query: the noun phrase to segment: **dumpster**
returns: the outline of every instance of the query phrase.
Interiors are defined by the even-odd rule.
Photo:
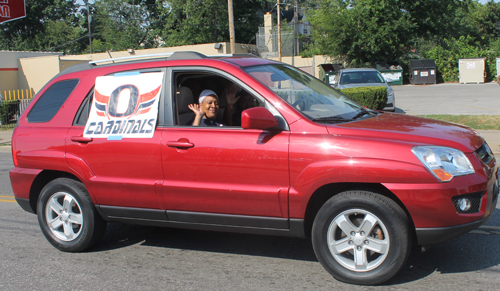
[[[420,60],[410,60],[409,65],[409,75],[410,83],[415,85],[436,84],[436,78],[437,68],[434,60],[426,59]]]
[[[334,78],[336,74],[339,70],[343,68],[342,64],[339,63],[335,64],[331,63],[333,64],[321,64],[317,66],[320,68],[319,77],[319,79],[330,85],[334,85]]]
[[[497,71],[496,77],[498,78],[500,75],[500,58],[496,58],[496,73]]]
[[[401,67],[397,62],[392,62],[381,61],[374,63],[376,64],[376,68],[383,76],[388,82],[391,82],[390,85],[402,85],[403,83],[402,72],[403,71]]]
[[[468,58],[466,59],[459,59],[459,83],[465,84],[470,83],[474,83],[478,84],[480,83],[484,83],[485,78],[486,74],[485,65],[485,58]]]

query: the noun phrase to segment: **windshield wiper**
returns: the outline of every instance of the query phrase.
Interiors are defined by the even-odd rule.
[[[361,117],[362,116],[369,114],[373,114],[377,115],[377,113],[375,112],[370,111],[366,110],[363,110],[361,111],[352,117],[350,120],[354,120]]]
[[[316,118],[312,119],[312,121],[317,122],[323,122],[332,123],[345,122],[349,121],[352,119],[348,119],[338,116],[329,116],[331,117],[326,117]]]

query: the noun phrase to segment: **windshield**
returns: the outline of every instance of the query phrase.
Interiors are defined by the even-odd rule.
[[[256,66],[244,68],[245,71],[270,89],[282,99],[291,105],[306,117],[314,121],[319,122],[336,123],[350,121],[365,115],[377,114],[367,110],[343,94],[317,79],[305,73],[298,69],[284,65],[278,64],[276,65],[268,65]]]
[[[355,84],[364,83],[362,84],[369,83],[367,84],[376,83],[384,83],[384,81],[382,77],[378,72],[374,71],[354,71],[352,72],[343,72],[340,79],[340,84]]]

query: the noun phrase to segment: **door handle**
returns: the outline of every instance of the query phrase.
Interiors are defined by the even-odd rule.
[[[93,139],[91,138],[79,136],[73,136],[69,139],[71,139],[71,141],[81,143],[88,143],[93,141]]]
[[[180,148],[190,148],[194,147],[194,144],[187,141],[169,141],[165,144],[169,147]]]

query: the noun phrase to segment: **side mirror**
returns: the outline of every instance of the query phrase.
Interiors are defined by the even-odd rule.
[[[253,107],[255,108],[250,108],[243,111],[241,115],[241,125],[243,129],[256,129],[265,130],[271,128],[277,127],[277,121],[275,117],[271,113],[271,112],[263,107]]]

